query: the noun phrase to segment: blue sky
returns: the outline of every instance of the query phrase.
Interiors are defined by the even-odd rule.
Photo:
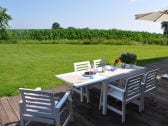
[[[140,20],[135,20],[133,15],[148,12],[157,11],[168,7],[168,0],[0,0],[0,6],[8,9],[8,13],[12,16],[13,20],[9,23],[12,29],[42,29],[51,28],[53,22],[58,22],[62,27],[66,28],[71,26],[78,28],[85,28],[87,27],[93,29],[114,29],[112,28],[126,30],[141,31],[145,31],[159,33],[163,33],[160,27],[160,23],[153,22]]]

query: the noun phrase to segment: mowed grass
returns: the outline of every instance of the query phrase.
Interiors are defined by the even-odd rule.
[[[92,62],[93,59],[106,58],[111,64],[115,58],[119,57],[120,54],[124,52],[129,52],[134,53],[138,55],[138,64],[141,65],[160,59],[168,57],[168,46],[141,46],[131,45],[127,46],[115,45],[85,45],[51,44],[0,44],[0,97],[5,96],[9,96],[18,94],[18,88],[22,87],[29,88],[41,87],[47,89],[53,87],[57,85],[66,84],[58,79],[54,77],[54,75],[73,71],[73,62],[89,60]]]

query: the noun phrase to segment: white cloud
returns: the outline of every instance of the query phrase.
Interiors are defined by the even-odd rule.
[[[138,0],[128,0],[131,2],[136,2]]]

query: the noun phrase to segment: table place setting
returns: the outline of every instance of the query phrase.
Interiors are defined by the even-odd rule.
[[[87,77],[83,77],[80,72],[80,74],[78,73],[74,74],[76,73],[72,74],[60,75],[59,78],[63,78],[64,80],[65,81],[69,83],[74,83],[72,84],[77,83],[81,83],[86,81],[90,79]]]

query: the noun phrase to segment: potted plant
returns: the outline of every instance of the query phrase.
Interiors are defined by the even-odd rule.
[[[118,58],[120,59],[122,63],[127,64],[136,64],[137,59],[137,55],[132,53],[125,53],[121,54],[122,55]]]
[[[115,58],[114,64],[113,62],[114,67],[118,67],[120,62],[120,59],[118,57],[116,60]]]

